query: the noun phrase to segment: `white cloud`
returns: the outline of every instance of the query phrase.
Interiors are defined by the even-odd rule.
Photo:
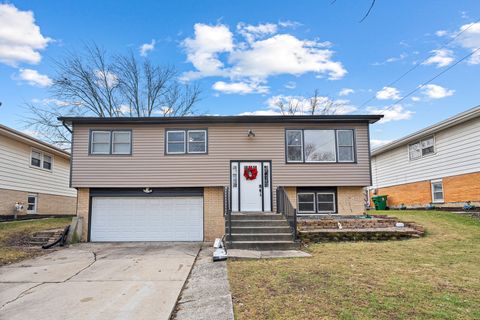
[[[50,86],[54,83],[53,82],[47,75],[43,75],[39,73],[35,70],[29,69],[20,69],[19,73],[16,79],[26,82],[30,85],[42,87],[46,87]]]
[[[302,25],[300,22],[287,20],[288,21],[279,21],[278,24],[280,27],[287,28],[294,28],[298,27]]]
[[[116,75],[113,72],[109,71],[104,72],[99,70],[96,70],[95,73],[96,78],[97,76],[97,81],[100,85],[104,86],[106,84],[104,83],[105,81],[108,86],[108,87],[112,87],[116,85],[118,83],[118,79]]]
[[[147,57],[148,53],[154,50],[156,42],[155,39],[152,39],[150,43],[145,43],[141,45],[139,49],[140,51],[140,55],[145,57],[146,55]]]
[[[241,115],[263,115],[267,116],[272,115],[280,115],[282,114],[278,111],[269,109],[267,110],[258,110],[249,112],[245,112],[238,114]]]
[[[439,37],[442,37],[447,35],[449,33],[445,30],[439,30],[435,32],[435,35]]]
[[[393,87],[383,87],[381,90],[376,93],[376,98],[379,100],[389,100],[400,99],[399,90]]]
[[[277,95],[269,98],[266,102],[269,109],[275,111],[279,112],[281,111],[278,105],[279,103],[290,104],[296,107],[297,111],[297,114],[311,114],[312,109],[310,101],[313,97],[295,96],[281,95]],[[338,114],[340,115],[354,112],[358,109],[351,104],[349,100],[341,100],[343,99],[334,100],[328,97],[324,96],[318,96],[317,99],[318,108],[317,110],[321,111],[323,106],[330,106],[329,114]]]
[[[295,89],[296,87],[296,83],[292,81],[290,81],[284,85],[285,88],[290,89]]]
[[[451,96],[454,94],[455,90],[448,89],[438,85],[432,84],[427,84],[421,88],[421,92],[427,97],[431,99],[441,99],[446,97]]]
[[[195,38],[187,38],[183,41],[183,45],[187,52],[187,59],[198,70],[185,73],[182,77],[186,80],[198,79],[198,78],[210,76],[221,76],[227,74],[223,69],[224,65],[220,60],[218,55],[223,52],[230,52],[234,49],[233,40],[233,35],[227,26],[223,25],[210,26],[204,24],[198,23],[194,25],[195,34]]]
[[[473,51],[480,47],[480,22],[472,23],[461,26],[459,32],[463,32],[456,40],[457,43],[464,48]],[[479,50],[469,58],[469,64],[480,64],[480,52]]]
[[[391,57],[382,62],[375,62],[371,65],[375,66],[379,66],[398,61],[401,61],[408,57],[408,54],[404,53],[401,53],[399,56],[395,57]]]
[[[373,139],[372,139],[370,140],[371,148],[371,149],[375,149],[380,147],[391,142],[392,140]]]
[[[414,111],[406,110],[402,105],[399,104],[389,107],[380,108],[376,107],[367,107],[366,109],[368,113],[373,114],[382,114],[385,116],[378,123],[386,123],[392,121],[407,120],[411,118],[414,113]]]
[[[216,25],[212,26],[198,23],[194,27],[195,33],[194,37],[185,39],[182,44],[187,53],[187,60],[192,63],[196,70],[184,73],[182,77],[185,81],[206,77],[215,76],[228,78],[234,82],[243,82],[264,83],[269,77],[282,74],[299,75],[311,72],[320,75],[326,75],[329,79],[334,80],[342,78],[347,72],[341,62],[332,61],[333,51],[326,48],[332,43],[315,40],[303,40],[289,34],[278,34],[278,25],[269,23],[254,25],[239,23],[237,27],[237,34],[248,41],[235,41],[235,36],[226,25]]]
[[[218,81],[213,84],[212,88],[217,91],[228,94],[239,94],[262,93],[267,93],[269,89],[267,86],[260,85],[259,83],[249,82],[235,82],[227,83],[223,81]]]
[[[438,68],[443,67],[450,65],[454,60],[452,51],[447,49],[440,49],[436,50],[432,50],[431,53],[435,54],[422,63],[426,65],[436,64],[437,69]]]
[[[411,97],[411,100],[415,102],[417,102],[421,100],[421,98],[416,96]]]
[[[41,61],[41,57],[39,50],[45,49],[51,39],[42,35],[38,26],[35,22],[33,12],[29,11],[21,11],[11,4],[0,4],[0,62],[13,66],[17,66],[19,62],[24,62],[32,64],[36,64]]]
[[[354,89],[348,88],[344,88],[342,89],[341,89],[338,95],[341,96],[347,96],[354,93],[355,91]]]

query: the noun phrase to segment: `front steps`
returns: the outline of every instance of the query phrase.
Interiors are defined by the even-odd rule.
[[[270,250],[289,250],[298,249],[299,244],[293,241],[292,234],[288,223],[281,214],[269,213],[249,213],[247,214],[237,213],[232,215],[232,234],[230,240],[228,221],[226,223],[226,244],[228,249]]]

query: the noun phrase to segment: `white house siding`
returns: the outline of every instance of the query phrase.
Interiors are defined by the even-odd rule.
[[[372,157],[372,171],[373,187],[383,187],[428,180],[476,172],[480,172],[480,118],[476,118],[441,131],[435,133],[435,154],[416,160],[409,160],[408,148],[407,144]]]
[[[76,195],[76,190],[69,187],[69,171],[70,169],[69,160],[53,154],[46,152],[53,157],[53,169],[51,172],[30,166],[30,160],[32,147],[27,144],[17,141],[5,136],[0,136],[0,189],[12,190],[36,193],[75,197]],[[43,151],[40,147],[35,149]]]

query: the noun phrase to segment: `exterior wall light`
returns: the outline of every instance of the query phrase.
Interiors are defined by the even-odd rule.
[[[249,129],[247,136],[250,138],[256,137],[255,136],[255,132],[253,130]]]

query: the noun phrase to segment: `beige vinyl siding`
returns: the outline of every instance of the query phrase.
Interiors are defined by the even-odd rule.
[[[76,190],[69,187],[69,183],[70,167],[69,160],[54,154],[46,151],[38,146],[34,149],[44,152],[53,158],[53,170],[49,171],[30,166],[30,160],[32,147],[25,143],[10,138],[5,136],[0,136],[0,189],[23,191],[34,193],[42,193],[54,195],[69,196],[76,196]]]
[[[476,118],[462,123],[435,133],[435,153],[419,159],[413,160],[409,160],[408,146],[407,144],[372,157],[372,165],[373,187],[383,187],[428,180],[476,172],[480,172],[480,145],[478,142],[480,139],[480,118]]]
[[[279,186],[366,186],[370,184],[370,177],[368,153],[368,131],[367,124],[339,124],[305,125],[292,125],[287,128],[351,128],[356,130],[357,163],[319,164],[285,164],[285,125],[274,124],[202,125],[184,127],[146,124],[140,125],[118,125],[114,126],[100,125],[93,127],[82,125],[74,125],[73,173],[73,187],[188,187],[229,186],[230,160],[272,160],[272,183],[274,187]],[[132,156],[112,156],[88,155],[89,133],[91,129],[132,129]],[[164,138],[165,128],[208,129],[208,154],[176,155],[164,155]],[[257,134],[254,138],[248,138],[247,133],[250,128]]]

